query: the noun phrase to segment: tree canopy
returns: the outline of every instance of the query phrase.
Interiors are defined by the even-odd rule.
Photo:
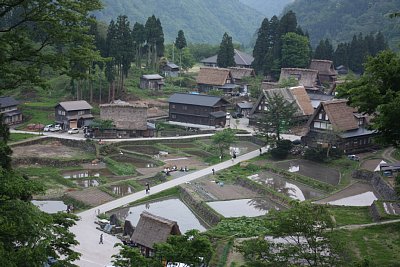
[[[372,123],[372,128],[378,131],[379,135],[378,140],[384,143],[391,144],[397,147],[400,146],[400,115],[400,55],[391,51],[383,51],[375,57],[369,57],[365,66],[365,73],[357,80],[352,81],[338,88],[339,97],[348,98],[350,105],[357,107],[360,112],[364,112],[373,116]]]
[[[309,66],[310,60],[311,51],[308,38],[304,36],[297,34],[293,32],[289,32],[282,37],[282,62],[281,66],[284,68],[290,67],[301,68],[306,68]]]
[[[234,55],[234,49],[232,41],[232,37],[231,37],[225,32],[222,39],[217,56],[217,63],[218,67],[226,68],[227,67],[233,67],[237,64],[235,64]]]
[[[216,132],[212,137],[212,141],[217,147],[219,151],[221,158],[221,160],[224,156],[224,151],[228,149],[229,149],[230,145],[236,142],[236,137],[234,131],[231,129],[224,129],[224,130]]]

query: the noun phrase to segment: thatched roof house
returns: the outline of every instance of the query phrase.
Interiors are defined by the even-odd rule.
[[[127,102],[119,100],[117,100],[112,103],[100,105],[100,118],[103,120],[111,120],[117,129],[132,130],[147,130],[147,111],[148,105],[141,103],[131,104]]]
[[[377,133],[374,131],[368,130],[366,126],[368,125],[369,119],[367,115],[361,114],[353,107],[348,106],[346,99],[335,99],[329,101],[321,102],[319,106],[307,122],[308,132],[303,138],[303,142],[307,145],[313,147],[321,146],[334,145],[342,149],[347,153],[364,150],[372,146],[372,137]]]
[[[142,252],[145,256],[152,256],[154,248],[154,244],[162,242],[166,242],[167,238],[171,235],[180,235],[181,233],[177,222],[166,219],[152,214],[148,212],[144,211],[140,216],[140,218],[134,232],[131,237],[131,241],[137,244],[140,248]]]
[[[312,106],[311,101],[304,87],[305,86],[296,86],[298,87],[286,88],[264,89],[263,88],[262,93],[255,104],[250,112],[250,119],[249,124],[255,125],[259,118],[268,107],[266,105],[266,99],[268,99],[276,94],[280,95],[287,101],[291,103],[294,102],[297,109],[296,113],[294,114],[296,121],[305,121],[313,114],[314,110]]]
[[[244,78],[249,77],[256,77],[254,69],[250,68],[245,68],[231,67],[229,68],[228,68],[231,72],[233,78],[235,82],[236,83],[241,82]]]
[[[234,59],[236,67],[245,68],[251,68],[251,65],[255,58],[248,54],[243,52],[236,49],[234,49]],[[201,63],[203,63],[205,67],[206,66],[213,67],[217,67],[217,55],[215,55],[208,58],[201,60]]]
[[[306,90],[310,90],[315,91],[320,89],[321,85],[321,83],[319,79],[318,71],[316,70],[309,69],[291,68],[283,68],[282,67],[280,76],[279,83],[283,83],[283,82],[294,78],[294,79],[298,81],[298,85],[300,86],[304,86]]]
[[[313,59],[310,64],[309,70],[310,69],[319,71],[318,72],[321,83],[333,83],[337,80],[337,76],[338,74],[334,67],[333,62],[334,61],[327,60],[323,60]]]
[[[229,91],[228,89],[232,89],[235,87],[232,75],[229,69],[225,68],[219,68],[201,67],[196,80],[197,84],[200,92],[207,92],[214,89],[223,89]]]

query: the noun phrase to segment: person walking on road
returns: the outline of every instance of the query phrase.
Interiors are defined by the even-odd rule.
[[[259,150],[261,156],[262,154],[262,148],[260,146]]]
[[[150,186],[148,182],[147,182],[145,186],[146,186],[146,194],[149,194],[150,192]]]
[[[100,238],[99,244],[103,244],[103,233],[101,233]]]
[[[212,174],[215,175],[215,169],[213,167],[212,172]]]

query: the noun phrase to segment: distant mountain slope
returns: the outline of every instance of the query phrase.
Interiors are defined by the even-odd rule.
[[[240,2],[247,5],[260,12],[269,19],[273,16],[275,15],[279,16],[282,12],[287,4],[291,3],[295,0],[240,0]]]
[[[296,13],[298,21],[302,28],[308,31],[310,35],[312,43],[314,46],[323,38],[329,38],[336,42],[351,41],[353,35],[361,32],[364,34],[375,33],[381,30],[388,41],[389,39],[389,45],[393,48],[397,48],[400,43],[400,19],[390,19],[387,15],[388,13],[400,10],[400,0],[295,0],[295,2],[287,6],[285,10],[292,10]]]
[[[111,19],[115,20],[118,15],[127,15],[132,24],[136,21],[144,24],[149,16],[154,15],[160,19],[164,30],[164,34],[167,42],[172,42],[176,37],[179,30],[182,29],[188,42],[199,43],[206,43],[219,44],[225,31],[233,37],[233,42],[247,44],[260,25],[263,18],[262,14],[236,0],[116,0],[103,0],[104,5],[104,9],[95,13],[97,18],[108,23]]]

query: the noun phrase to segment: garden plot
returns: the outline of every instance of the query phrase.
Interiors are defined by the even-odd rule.
[[[138,153],[139,153],[152,156],[155,155],[159,154],[160,149],[151,145],[129,145],[127,146],[120,146],[120,148],[131,152]]]
[[[325,165],[320,164],[313,162],[305,160],[291,160],[289,161],[284,161],[275,163],[275,167],[276,166],[282,169],[306,176],[317,180],[323,182],[333,185],[337,185],[340,180],[340,173],[338,170],[330,168]]]
[[[18,158],[24,158],[28,157],[30,158],[34,157],[41,158],[62,158],[66,159],[79,158],[83,158],[89,154],[86,153],[78,148],[69,147],[64,145],[58,141],[51,141],[51,142],[39,144],[13,147],[13,157]]]
[[[242,155],[252,151],[256,150],[260,148],[260,146],[248,141],[238,141],[230,146],[232,147],[230,148],[235,148],[235,152],[236,150],[238,155]],[[202,140],[200,141],[207,145],[213,145],[212,140],[208,139],[206,140]]]
[[[110,157],[113,160],[120,162],[132,164],[134,166],[138,168],[153,168],[158,167],[158,163],[150,159],[149,159],[142,157],[136,157],[129,155],[124,154],[120,154],[118,155],[114,155]]]

